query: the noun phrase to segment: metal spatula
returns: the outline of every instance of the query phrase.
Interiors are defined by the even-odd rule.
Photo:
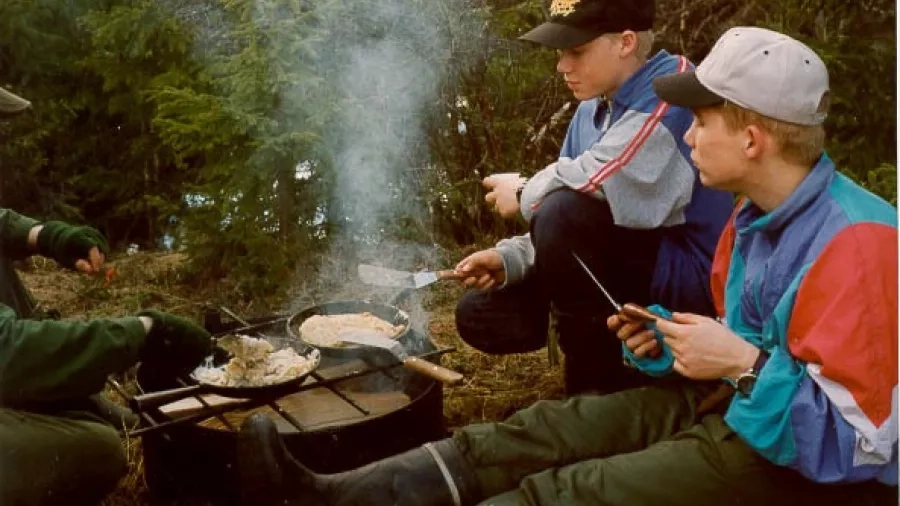
[[[395,270],[367,264],[360,264],[358,267],[358,273],[360,280],[364,283],[377,286],[409,288],[417,289],[431,284],[437,281],[447,279],[457,279],[458,275],[452,270],[428,271],[414,272]]]

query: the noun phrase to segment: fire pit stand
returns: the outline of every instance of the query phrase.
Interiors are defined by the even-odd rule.
[[[443,417],[442,385],[434,380],[403,368],[402,364],[392,358],[377,354],[357,361],[334,359],[323,360],[312,380],[287,393],[278,391],[278,396],[264,396],[217,405],[208,403],[202,396],[178,395],[179,388],[163,392],[144,392],[131,396],[116,382],[110,379],[110,384],[122,394],[143,421],[142,427],[128,433],[130,437],[142,437],[145,479],[153,494],[166,501],[192,499],[226,505],[236,500],[236,432],[240,424],[229,419],[228,414],[269,407],[271,416],[277,413],[276,422],[288,447],[300,461],[315,471],[328,473],[347,470],[445,436]],[[350,407],[350,413],[357,413],[359,421],[310,427],[298,420],[296,408],[284,406],[286,400],[304,392],[315,395],[314,390],[331,392],[335,403]],[[213,334],[238,333],[260,336],[280,333],[286,317],[276,316],[246,321],[232,314],[233,323],[222,323],[220,315],[207,316],[205,325]],[[373,414],[364,406],[353,399],[342,385],[356,385],[361,382],[370,383],[376,392],[388,387],[408,397],[408,404]],[[412,353],[424,359],[435,361],[453,348],[437,349],[425,335],[417,335]],[[192,399],[198,404],[186,416],[172,417],[160,410],[163,405],[178,399]],[[159,393],[170,393],[164,403],[155,400]],[[220,427],[212,429],[206,419],[215,418]],[[180,385],[185,388],[189,383],[182,380]],[[145,400],[152,393],[152,403]]]

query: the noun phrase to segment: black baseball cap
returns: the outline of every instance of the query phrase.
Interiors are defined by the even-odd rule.
[[[637,32],[651,29],[655,18],[655,0],[552,0],[550,8],[551,17],[549,21],[538,26],[520,37],[520,39],[557,49],[568,49],[582,45],[606,33],[618,33],[628,30]]]

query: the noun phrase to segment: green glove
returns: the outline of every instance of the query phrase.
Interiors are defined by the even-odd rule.
[[[198,366],[214,350],[210,333],[185,318],[154,310],[144,310],[137,315],[151,318],[153,322],[140,355],[141,368],[155,377],[173,379],[186,374]]]
[[[58,221],[49,221],[44,224],[37,238],[38,251],[43,255],[55,260],[64,267],[75,270],[76,261],[82,259],[88,260],[90,250],[95,246],[104,255],[108,254],[108,243],[101,233],[91,227],[83,226],[74,226]]]

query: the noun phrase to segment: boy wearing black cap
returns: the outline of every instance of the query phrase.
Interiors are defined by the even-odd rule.
[[[466,342],[483,351],[500,354],[533,351],[545,345],[551,307],[556,316],[559,345],[565,355],[565,379],[567,395],[585,392],[612,392],[633,386],[640,378],[622,364],[620,344],[604,325],[614,309],[571,255],[576,252],[615,299],[642,303],[659,302],[680,310],[712,315],[708,273],[716,241],[732,209],[732,195],[700,186],[682,138],[691,121],[690,111],[661,102],[651,88],[654,77],[690,70],[688,59],[662,51],[650,57],[655,1],[555,0],[551,6],[551,20],[522,35],[522,39],[560,50],[557,68],[580,105],[570,124],[558,161],[533,176],[517,199],[515,186],[497,178],[487,178],[488,198],[501,214],[521,213],[530,223],[530,234],[503,240],[494,248],[475,253],[459,263],[457,270],[468,275],[464,282],[478,289],[465,294],[457,306],[456,320],[459,333]]]
[[[747,193],[749,201],[740,205],[717,250],[713,285],[722,321],[682,313],[656,323],[671,351],[666,369],[680,380],[603,396],[579,396],[563,401],[541,401],[501,422],[461,427],[449,438],[349,472],[326,476],[313,474],[287,453],[272,421],[260,414],[247,419],[241,430],[239,453],[246,504],[325,506],[549,506],[553,505],[714,506],[728,505],[819,506],[897,504],[897,210],[838,174],[822,149],[828,82],[824,64],[808,47],[782,34],[754,28],[736,28],[725,34],[696,72],[658,79],[660,97],[699,109],[688,138],[704,184]],[[618,331],[639,364],[660,336],[612,316],[609,324]],[[701,401],[722,384],[733,384],[737,392],[713,405]]]

